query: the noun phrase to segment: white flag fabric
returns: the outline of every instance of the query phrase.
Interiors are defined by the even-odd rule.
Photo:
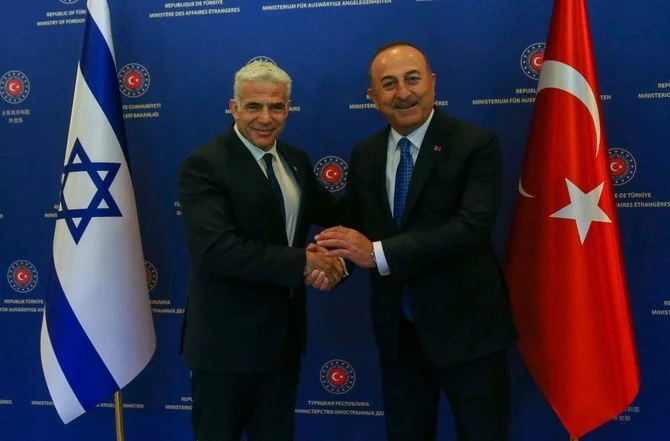
[[[126,145],[112,39],[109,8],[106,0],[89,0],[81,56],[78,66],[70,125],[63,170],[58,214],[54,234],[52,267],[47,289],[41,334],[41,359],[46,382],[55,407],[64,423],[68,423],[99,403],[110,399],[114,393],[124,387],[146,367],[155,350],[155,334],[146,279],[135,201],[127,160]]]

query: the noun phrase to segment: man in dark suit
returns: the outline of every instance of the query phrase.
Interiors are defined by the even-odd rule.
[[[235,123],[227,132],[192,153],[184,162],[179,181],[179,194],[191,257],[190,284],[182,338],[182,351],[192,372],[193,426],[197,441],[238,441],[244,431],[249,441],[291,441],[301,353],[305,345],[305,281],[320,289],[328,290],[342,278],[343,266],[340,259],[304,248],[310,224],[329,226],[338,220],[337,207],[331,196],[316,180],[307,154],[278,140],[289,112],[291,78],[272,63],[259,61],[248,64],[236,73],[231,110]]]
[[[368,94],[391,125],[354,147],[350,158],[346,200],[348,227],[329,228],[316,236],[318,245],[331,249],[329,255],[343,257],[371,271],[373,326],[380,353],[384,410],[389,441],[432,441],[436,439],[437,414],[440,389],[450,404],[458,439],[462,441],[507,441],[508,399],[508,381],[505,349],[516,337],[507,297],[506,286],[492,246],[491,231],[499,207],[501,182],[501,154],[497,137],[491,132],[447,115],[435,106],[435,77],[424,54],[410,43],[396,42],[383,46],[374,56],[369,70],[371,84]]]

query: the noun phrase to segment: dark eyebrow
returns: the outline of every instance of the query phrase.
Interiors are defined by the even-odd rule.
[[[415,75],[419,75],[420,77],[421,73],[419,69],[414,69],[404,73],[403,76],[405,78],[409,76]],[[391,80],[395,81],[396,79],[397,78],[391,75],[387,75],[381,78],[381,82],[383,82],[387,80]]]

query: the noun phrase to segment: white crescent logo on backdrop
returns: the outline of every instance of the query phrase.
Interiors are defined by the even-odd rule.
[[[574,96],[584,104],[591,115],[596,133],[596,138],[595,155],[597,156],[599,152],[601,134],[600,117],[596,97],[592,88],[584,76],[571,66],[561,62],[553,60],[545,60],[542,65],[542,69],[537,91],[538,95],[542,89],[553,88],[560,89]],[[535,197],[524,190],[521,180],[519,178],[518,189],[519,193],[525,197]]]
[[[27,272],[25,271],[18,271],[16,275],[16,278],[19,283],[24,283],[29,280],[29,277]]]
[[[331,169],[327,169],[325,172],[325,174],[326,178],[331,179],[332,179],[336,176],[335,171],[336,170]]]
[[[10,93],[16,93],[20,91],[20,86],[18,82],[10,82],[7,87]]]
[[[136,87],[139,84],[140,80],[139,76],[135,75],[129,75],[127,80],[128,84],[132,87]]]

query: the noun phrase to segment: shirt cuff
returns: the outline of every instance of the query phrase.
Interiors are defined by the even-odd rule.
[[[349,276],[349,274],[345,260],[341,257],[339,257],[339,260],[344,269],[343,278]]]
[[[381,241],[374,241],[373,244],[373,251],[377,265],[378,270],[380,275],[385,276],[390,274],[390,270],[386,259],[384,253]]]

